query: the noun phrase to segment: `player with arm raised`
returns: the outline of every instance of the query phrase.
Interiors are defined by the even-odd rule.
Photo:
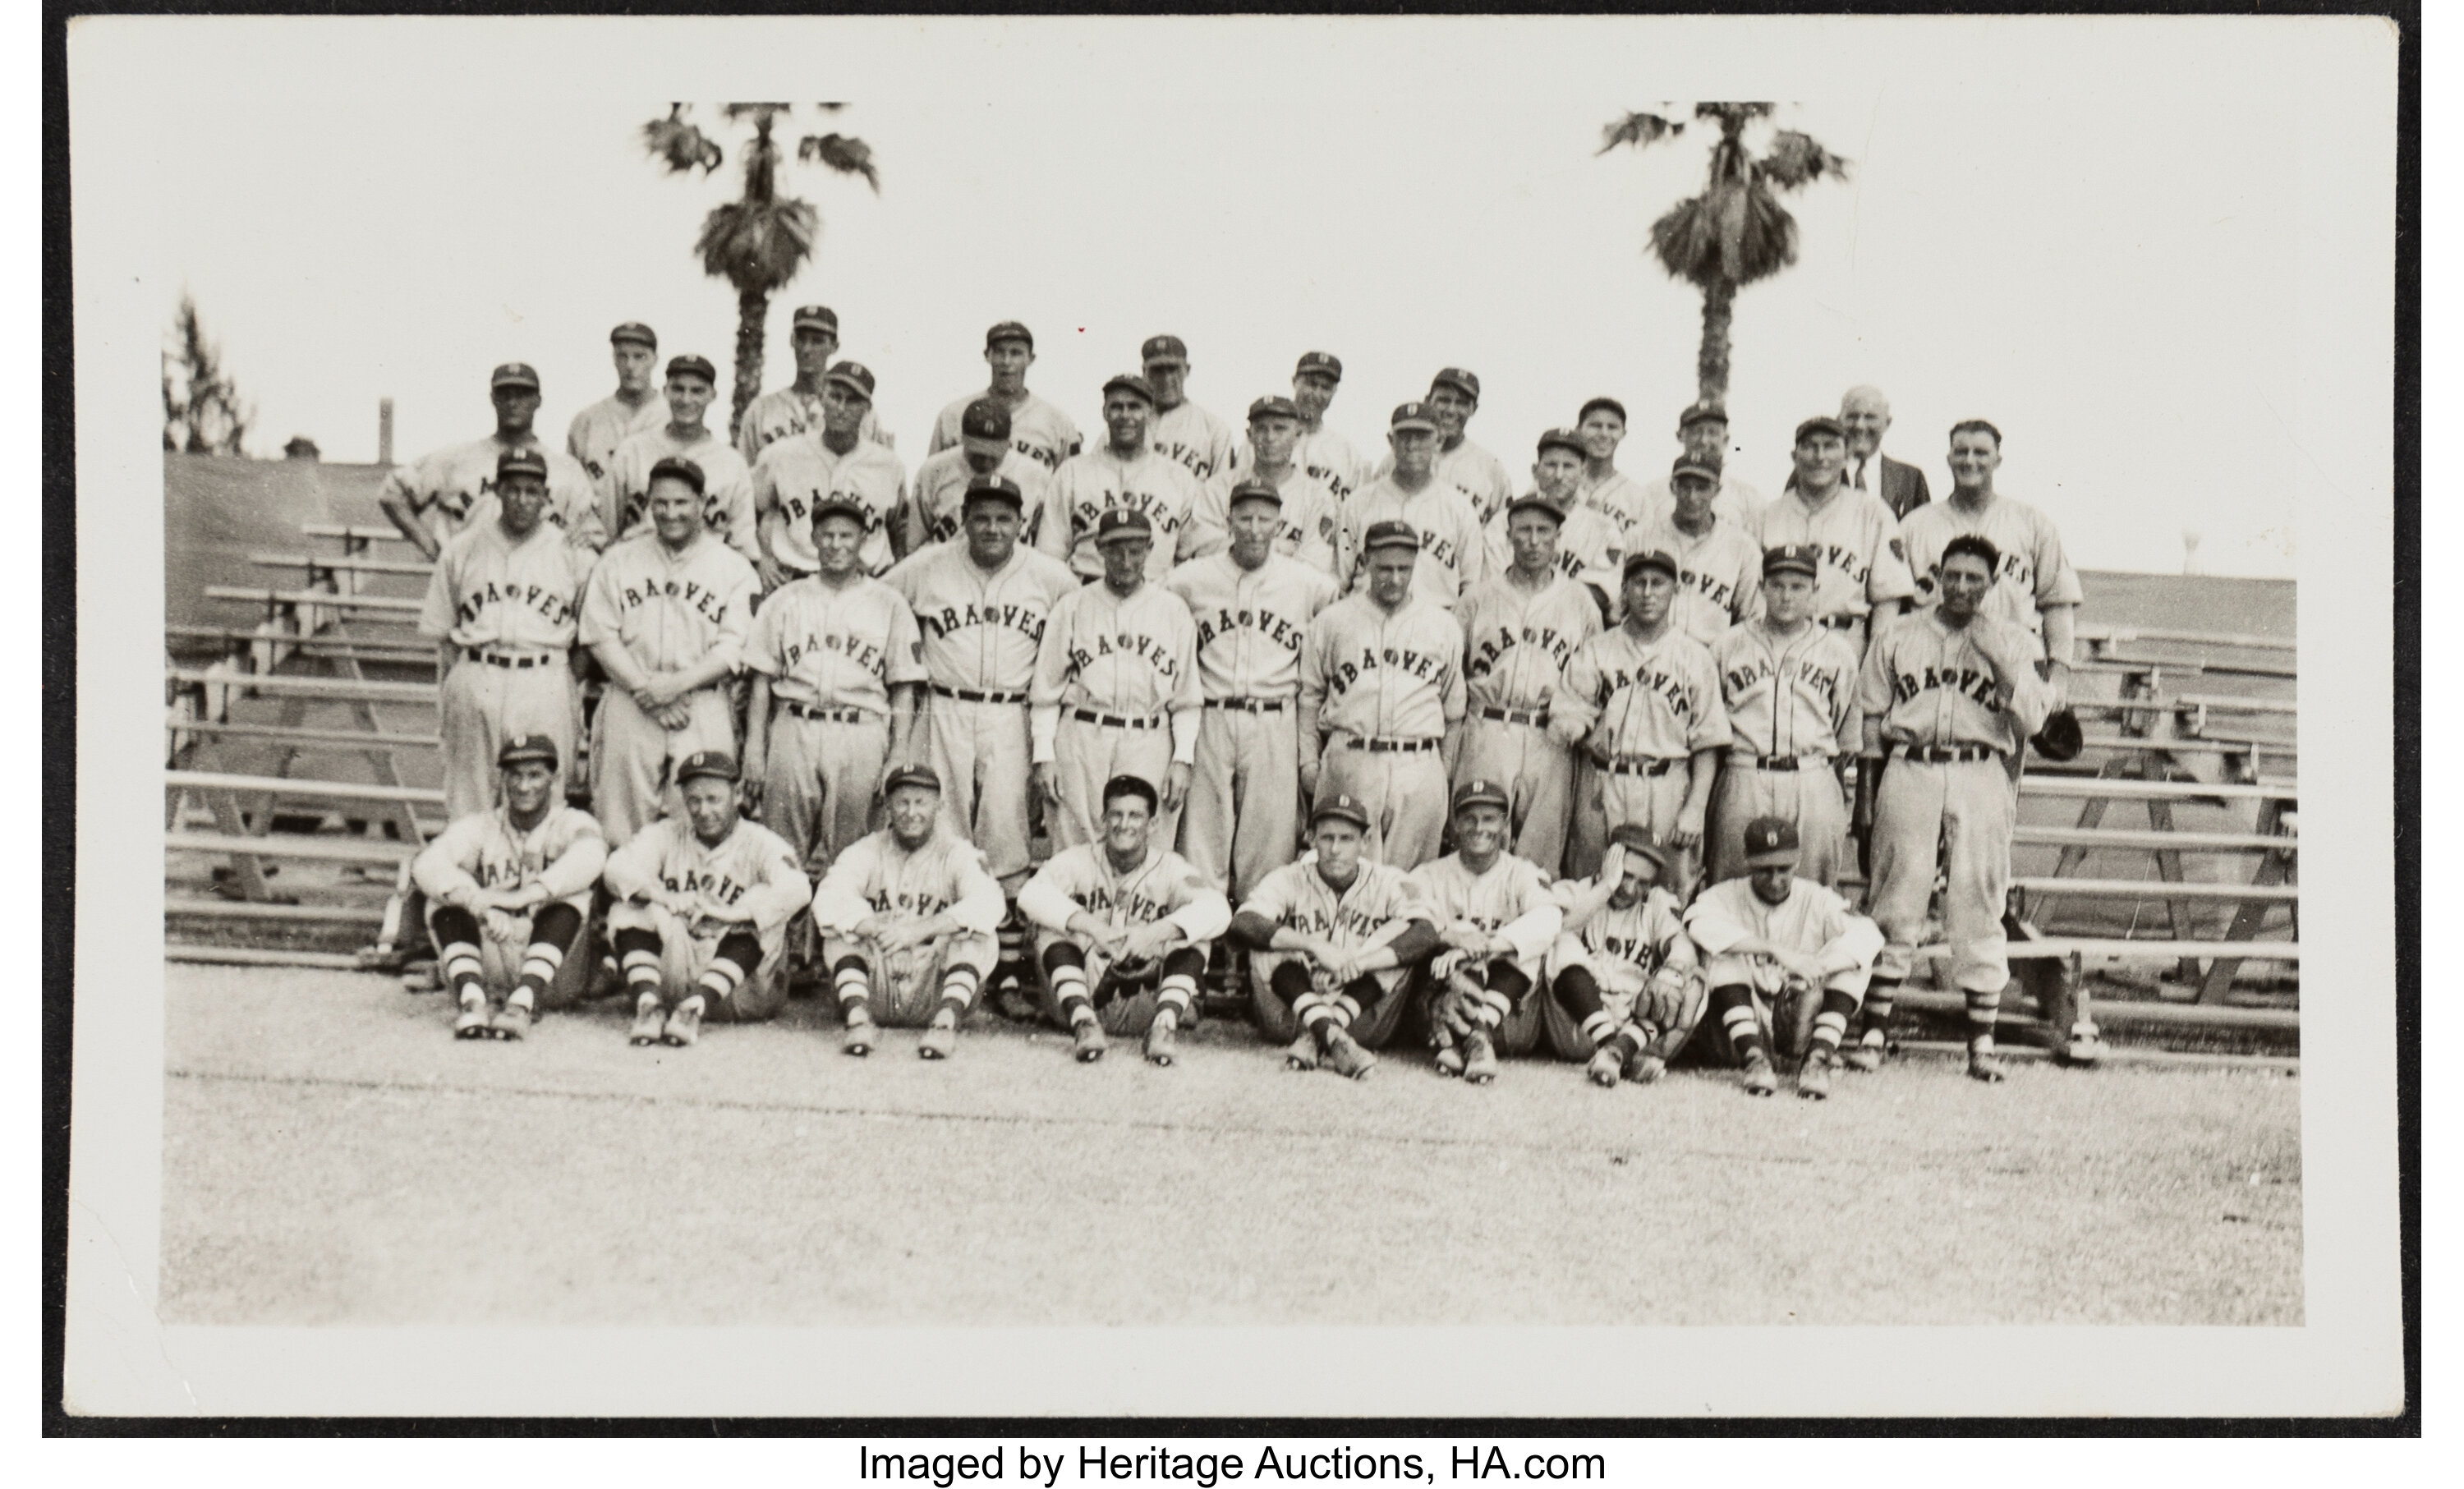
[[[737,450],[749,470],[758,466],[761,454],[778,442],[820,429],[824,424],[825,379],[839,354],[839,324],[834,310],[821,305],[799,307],[792,313],[790,345],[797,371],[791,385],[759,395],[747,407],[737,428]],[[856,426],[860,438],[887,449],[895,445],[892,436],[879,427],[869,403]]]
[[[539,376],[527,363],[513,362],[495,367],[489,382],[497,427],[491,436],[442,449],[388,472],[378,493],[379,506],[408,541],[429,561],[437,560],[445,543],[470,528],[496,517],[495,486],[501,457],[514,449],[536,450],[546,463],[547,518],[573,545],[596,550],[604,545],[608,531],[596,513],[589,475],[572,456],[545,449],[533,428],[541,399]]]
[[[1552,888],[1565,915],[1548,964],[1551,997],[1541,1007],[1551,1044],[1563,1059],[1588,1061],[1587,1073],[1595,1084],[1611,1089],[1623,1078],[1645,1084],[1658,1081],[1698,1026],[1705,1003],[1696,947],[1684,931],[1679,903],[1659,884],[1667,857],[1645,828],[1629,824],[1613,832],[1598,874],[1591,879],[1559,881]]]
[[[1507,801],[1501,784],[1477,778],[1466,780],[1454,794],[1453,817],[1458,851],[1420,865],[1411,875],[1441,943],[1429,964],[1430,1020],[1439,1073],[1485,1085],[1498,1075],[1497,1053],[1527,1055],[1536,1042],[1541,1025],[1540,1000],[1533,997],[1545,958],[1561,927],[1563,909],[1549,890],[1550,875],[1507,849]]]
[[[628,321],[612,328],[610,340],[618,385],[614,394],[577,412],[568,427],[567,451],[584,470],[596,494],[606,478],[616,449],[628,436],[664,427],[671,417],[657,384],[656,334],[646,324]]]
[[[1035,359],[1033,334],[1021,322],[1003,321],[987,330],[984,357],[992,373],[987,390],[953,401],[937,417],[927,455],[960,446],[966,409],[979,400],[992,402],[1009,416],[1011,447],[1050,473],[1081,450],[1081,435],[1072,422],[1054,405],[1026,389],[1025,376]]]
[[[1710,646],[1734,738],[1712,811],[1710,872],[1716,882],[1745,874],[1744,829],[1753,820],[1777,817],[1794,825],[1802,850],[1801,875],[1831,888],[1848,865],[1848,812],[1838,773],[1861,746],[1861,726],[1856,699],[1859,661],[1844,635],[1812,623],[1811,610],[1820,559],[1810,548],[1771,548],[1763,559],[1762,614],[1726,632]]]
[[[827,374],[821,401],[821,422],[816,429],[780,439],[763,451],[751,475],[761,557],[758,562],[767,593],[814,572],[818,562],[812,544],[813,518],[823,505],[835,503],[852,507],[862,517],[862,539],[858,559],[862,572],[878,579],[906,552],[908,525],[905,466],[885,445],[861,438],[861,427],[871,407],[875,379],[869,369],[851,361],[840,363]]]
[[[762,560],[750,471],[734,447],[705,427],[705,414],[715,395],[716,370],[706,358],[684,354],[670,360],[664,387],[671,419],[665,427],[628,437],[617,449],[610,466],[605,494],[609,531],[623,540],[649,531],[649,487],[652,473],[664,461],[691,460],[703,474],[704,525],[752,564]]]

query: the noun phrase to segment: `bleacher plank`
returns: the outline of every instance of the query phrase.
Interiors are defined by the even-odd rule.
[[[384,906],[356,907],[297,905],[174,897],[165,899],[165,916],[346,924],[382,924],[385,914]]]
[[[2156,627],[2144,627],[2094,623],[2080,624],[2075,632],[2080,639],[2099,644],[2126,644],[2142,641],[2245,649],[2292,651],[2299,648],[2295,640],[2244,633],[2212,633]]]
[[[227,791],[245,794],[274,794],[285,799],[344,801],[382,801],[442,806],[444,799],[442,789],[357,782],[326,781],[257,776],[173,770],[165,773],[166,790]]]
[[[330,701],[435,704],[439,692],[436,684],[297,676],[244,672],[216,672],[201,669],[166,668],[166,678],[174,683],[250,690],[268,696],[285,696]]]
[[[2298,700],[2249,697],[2213,694],[2176,694],[2168,701],[2172,711],[2198,710],[2212,712],[2243,712],[2283,715],[2298,715],[2299,709]]]
[[[187,624],[166,624],[166,639],[226,642],[232,648],[267,645],[315,657],[343,657],[386,665],[431,665],[437,657],[437,644],[426,641],[389,641],[344,637],[322,632],[312,635],[289,635],[228,626]]]
[[[300,531],[304,536],[363,541],[388,541],[408,544],[410,539],[391,526],[353,526],[326,523],[301,523]]]
[[[2175,880],[2124,880],[2043,876],[2018,876],[2010,881],[2013,888],[2050,896],[2115,899],[2298,902],[2299,895],[2298,885],[2260,885]]]
[[[2099,1025],[2158,1027],[2205,1030],[2233,1029],[2299,1034],[2301,1019],[2297,1010],[2250,1008],[2226,1005],[2181,1003],[2098,998],[2093,1004],[2091,1017]],[[1936,1014],[1960,1014],[1965,1012],[1965,996],[1962,993],[1902,988],[1894,997],[1898,1007]]]
[[[426,578],[432,574],[433,566],[424,561],[368,559],[353,557],[326,557],[302,554],[259,553],[251,553],[250,563],[261,567],[313,571],[317,570]]]
[[[260,738],[298,744],[330,744],[353,750],[379,749],[435,750],[442,744],[438,736],[333,729],[207,720],[187,720],[167,726],[178,733],[234,737]]]
[[[266,589],[233,585],[207,585],[204,592],[207,599],[268,604],[308,605],[341,610],[361,610],[401,616],[413,621],[425,606],[425,599],[340,594],[328,591]]]
[[[2151,781],[2107,777],[2060,777],[2029,773],[2021,777],[2022,796],[2176,800],[2208,799],[2298,800],[2298,782],[2281,780],[2253,782]]]
[[[341,971],[363,971],[361,958],[351,953],[308,952],[269,948],[195,945],[169,941],[165,947],[165,956],[168,961],[220,965],[288,967]]]
[[[2014,842],[2021,846],[2053,846],[2136,850],[2231,852],[2298,851],[2298,838],[2261,834],[2036,826],[2023,824],[2016,828]]]
[[[170,832],[165,837],[166,850],[227,854],[245,853],[263,858],[395,865],[414,856],[418,846],[377,839],[337,839],[287,834],[235,836],[216,833]]]
[[[2299,942],[2145,940],[2103,937],[2049,936],[2035,940],[2013,940],[2007,945],[2010,959],[2064,959],[2075,953],[2089,959],[2123,959],[2143,957],[2169,960],[2216,957],[2294,962],[2301,960]],[[1951,957],[1955,950],[1944,944],[1918,949],[1913,954],[1937,959]]]

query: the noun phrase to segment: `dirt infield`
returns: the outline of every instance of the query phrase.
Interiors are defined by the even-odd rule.
[[[1438,1080],[1419,1054],[1393,1056],[1368,1084],[1288,1074],[1246,1029],[1213,1021],[1189,1039],[1177,1069],[1148,1069],[1128,1047],[1092,1068],[1069,1062],[1066,1038],[983,1021],[946,1065],[913,1059],[913,1033],[893,1033],[869,1062],[845,1059],[811,1003],[766,1028],[711,1028],[693,1051],[631,1049],[616,1006],[548,1019],[521,1045],[452,1041],[445,1000],[376,976],[171,965],[167,974],[163,1318],[176,1324],[2300,1324],[2299,1083],[2280,1075],[2018,1068],[2006,1087],[1977,1087],[1947,1062],[1909,1060],[1874,1078],[1844,1077],[1829,1104],[1746,1100],[1727,1079],[1683,1073],[1653,1088],[1591,1089],[1573,1065],[1513,1062],[1489,1090]]]

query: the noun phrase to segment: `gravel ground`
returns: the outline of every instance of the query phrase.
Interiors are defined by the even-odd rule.
[[[1487,1090],[1439,1080],[1419,1053],[1394,1055],[1367,1084],[1291,1074],[1245,1028],[1215,1020],[1189,1038],[1177,1069],[1147,1068],[1129,1045],[1091,1068],[1071,1062],[1065,1039],[982,1019],[945,1064],[915,1061],[907,1032],[861,1062],[837,1054],[834,1021],[806,1002],[767,1027],[711,1027],[692,1051],[631,1049],[616,1003],[545,1020],[521,1045],[451,1040],[447,1001],[374,975],[175,965],[168,967],[163,1312],[165,1323],[281,1325],[1489,1324],[2057,1324],[2299,1325],[2301,1321],[2299,1083],[2279,1075],[2019,1066],[1998,1090],[1968,1083],[1951,1062],[1911,1059],[1871,1078],[1843,1075],[1830,1103],[1746,1100],[1727,1076],[1681,1072],[1657,1087],[1595,1091],[1571,1064],[1514,1061]]]

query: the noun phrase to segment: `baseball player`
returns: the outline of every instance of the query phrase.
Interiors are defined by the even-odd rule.
[[[1743,1085],[1749,1095],[1770,1096],[1779,1084],[1769,1052],[1775,1029],[1802,1029],[1812,1009],[1810,1040],[1794,1084],[1799,1097],[1823,1100],[1830,1092],[1830,1071],[1849,1022],[1856,1017],[1884,938],[1872,920],[1853,912],[1844,899],[1820,885],[1794,876],[1798,843],[1793,824],[1782,818],[1762,818],[1747,824],[1744,835],[1749,874],[1704,889],[1685,913],[1685,929],[1707,960],[1710,1008],[1744,1071]]]
[[[1056,406],[1026,389],[1025,374],[1035,359],[1032,333],[1021,323],[1004,320],[987,331],[984,358],[992,371],[988,390],[958,399],[945,407],[936,419],[928,455],[960,446],[966,409],[975,402],[986,399],[999,406],[1009,416],[1011,449],[1036,462],[1048,475],[1081,450],[1081,435],[1072,422]]]
[[[1020,543],[1022,494],[1018,485],[999,474],[977,475],[966,493],[963,540],[917,552],[893,569],[883,580],[906,599],[921,626],[921,657],[930,690],[929,757],[941,784],[939,802],[947,829],[983,851],[988,870],[1012,898],[1028,872],[1032,739],[1027,705],[1042,644],[1054,605],[1082,587],[1065,563]]]
[[[1457,852],[1419,865],[1411,874],[1441,943],[1429,965],[1432,1028],[1438,1073],[1484,1085],[1496,1079],[1498,1047],[1511,1054],[1529,1054],[1539,1035],[1539,1000],[1531,997],[1546,956],[1559,932],[1564,911],[1550,890],[1550,874],[1507,850],[1507,799],[1502,785],[1476,777],[1465,781],[1453,796]]]
[[[881,1026],[926,1028],[918,1042],[919,1059],[944,1059],[955,1051],[958,1024],[997,963],[996,931],[1004,909],[1000,885],[986,872],[981,853],[943,825],[940,780],[928,767],[908,766],[889,777],[883,828],[854,843],[832,863],[815,891],[812,909],[844,1018],[843,1050],[853,1057],[870,1053]]]
[[[1508,798],[1514,852],[1552,875],[1561,870],[1571,812],[1573,761],[1567,746],[1549,733],[1550,711],[1565,668],[1577,648],[1601,632],[1601,610],[1592,587],[1560,569],[1556,551],[1561,511],[1549,496],[1537,493],[1519,497],[1504,514],[1511,554],[1511,564],[1471,590],[1456,612],[1466,636],[1464,673],[1468,708],[1458,765],[1460,776],[1501,782]]]
[[[1614,518],[1581,499],[1579,484],[1583,468],[1582,443],[1575,431],[1555,427],[1541,434],[1533,472],[1533,493],[1559,516],[1552,545],[1554,565],[1594,594],[1597,609],[1614,621],[1624,538]],[[1516,562],[1509,526],[1513,508],[1525,506],[1531,498],[1526,496],[1496,515],[1485,528],[1486,572],[1493,577]]]
[[[759,580],[750,560],[703,530],[704,479],[693,461],[670,457],[649,472],[649,533],[612,544],[587,581],[577,634],[610,681],[594,716],[591,757],[593,807],[612,845],[621,847],[655,818],[679,809],[674,762],[700,753],[733,753],[734,722],[729,687],[750,627]]]
[[[1903,524],[1914,512],[1931,501],[1927,480],[1922,468],[1893,459],[1881,451],[1881,443],[1891,423],[1890,404],[1881,390],[1869,384],[1850,388],[1843,396],[1838,416],[1845,435],[1846,452],[1845,480],[1852,488],[1878,495]]]
[[[1146,1060],[1169,1067],[1177,1059],[1176,1031],[1193,1008],[1212,943],[1228,926],[1232,910],[1223,893],[1155,835],[1157,795],[1152,783],[1135,776],[1118,776],[1103,786],[1104,837],[1057,852],[1020,891],[1019,908],[1037,929],[1037,954],[1045,981],[1045,1015],[1072,1030],[1075,1058],[1084,1063],[1101,1058],[1108,1036],[1143,1035]]]
[[[1044,633],[1030,692],[1033,778],[1047,810],[1045,822],[1056,849],[1096,842],[1101,837],[1102,784],[1120,774],[1167,782],[1160,793],[1158,833],[1172,843],[1192,777],[1202,699],[1196,668],[1196,626],[1180,598],[1149,580],[1155,530],[1140,508],[1124,505],[1104,511],[1095,534],[1105,577],[1055,602]]]
[[[1897,522],[1880,497],[1846,487],[1840,478],[1846,453],[1843,431],[1837,420],[1819,415],[1798,425],[1793,444],[1794,473],[1789,490],[1760,512],[1754,525],[1762,548],[1813,546],[1821,557],[1815,613],[1819,623],[1845,632],[1861,656],[1873,625],[1894,618],[1916,590]]]
[[[1486,524],[1513,496],[1511,476],[1501,460],[1466,437],[1467,421],[1476,412],[1480,397],[1479,378],[1463,368],[1442,368],[1433,379],[1426,401],[1439,425],[1441,436],[1432,472],[1439,483],[1462,493],[1480,523]]]
[[[1300,429],[1298,407],[1287,399],[1270,395],[1254,401],[1248,410],[1249,438],[1234,467],[1201,487],[1192,521],[1203,546],[1199,556],[1220,552],[1229,536],[1231,504],[1236,488],[1261,484],[1276,492],[1280,516],[1273,537],[1274,552],[1289,556],[1335,579],[1349,574],[1343,505],[1326,480],[1302,469],[1294,459]]]
[[[1745,875],[1744,828],[1753,821],[1773,817],[1791,821],[1801,846],[1801,875],[1831,888],[1848,865],[1847,812],[1837,770],[1862,744],[1857,699],[1859,658],[1844,637],[1810,618],[1820,558],[1809,548],[1771,549],[1762,560],[1762,614],[1724,633],[1710,646],[1733,738],[1712,813],[1710,877],[1720,882]]]
[[[828,306],[811,305],[797,308],[792,314],[790,346],[797,371],[791,385],[759,395],[746,408],[737,427],[737,450],[748,469],[757,467],[761,454],[778,442],[822,428],[825,421],[825,381],[840,347],[838,318]],[[894,439],[878,426],[869,400],[856,426],[859,438],[888,448],[894,446]]]
[[[617,325],[609,334],[618,386],[612,395],[577,412],[568,428],[566,451],[583,468],[595,490],[605,479],[616,449],[628,436],[665,427],[671,415],[656,383],[656,336],[649,326],[630,321]]]
[[[1675,504],[1668,512],[1643,524],[1632,538],[1635,548],[1667,552],[1679,561],[1680,581],[1674,609],[1678,625],[1706,646],[1759,613],[1763,553],[1753,531],[1722,515],[1713,500],[1721,483],[1717,465],[1680,455],[1669,477]]]
[[[815,571],[818,562],[812,543],[813,517],[825,503],[850,506],[860,515],[863,532],[858,562],[865,573],[878,579],[905,553],[909,528],[905,465],[886,445],[861,438],[861,426],[872,407],[874,374],[857,362],[841,361],[827,373],[821,401],[821,423],[814,430],[779,439],[763,450],[750,476],[761,556],[758,564],[767,593]]]
[[[1678,435],[1683,455],[1696,464],[1722,472],[1713,498],[1713,507],[1722,518],[1749,533],[1755,532],[1767,502],[1752,486],[1724,471],[1731,451],[1728,418],[1720,405],[1705,402],[1689,405],[1681,415]],[[1670,514],[1676,503],[1672,476],[1657,478],[1645,487],[1638,526],[1654,524]]]
[[[430,562],[438,558],[444,543],[472,525],[492,519],[498,462],[503,454],[517,449],[539,450],[547,464],[548,518],[571,543],[596,550],[604,545],[607,529],[595,513],[588,474],[569,456],[549,452],[539,444],[533,427],[540,401],[539,377],[528,364],[516,362],[495,367],[489,383],[497,424],[493,435],[430,453],[411,465],[389,471],[378,493],[379,504],[398,530]]]
[[[916,471],[908,514],[907,555],[957,537],[963,529],[969,489],[979,476],[996,475],[1017,487],[1032,519],[1041,517],[1049,471],[1011,446],[1011,419],[1006,409],[988,398],[970,403],[961,418],[961,443],[929,457]],[[1022,538],[1032,548],[1035,533],[1025,530]]]
[[[1585,1060],[1591,1081],[1611,1089],[1623,1078],[1645,1084],[1658,1081],[1698,1026],[1705,1002],[1696,948],[1683,928],[1679,903],[1659,883],[1667,857],[1645,828],[1630,824],[1613,831],[1600,871],[1593,879],[1561,881],[1552,887],[1565,914],[1547,966],[1551,996],[1541,1008],[1551,1047],[1565,1060]]]
[[[649,530],[649,486],[653,471],[671,458],[691,461],[703,474],[704,525],[753,564],[762,560],[749,471],[734,447],[705,427],[704,416],[715,394],[715,369],[706,358],[684,354],[669,361],[664,392],[671,415],[667,426],[628,437],[617,449],[600,494],[608,530],[624,539]]]
[[[1250,951],[1253,1017],[1268,1040],[1288,1043],[1287,1068],[1312,1071],[1323,1061],[1348,1079],[1364,1079],[1377,1062],[1368,1050],[1384,1047],[1399,1024],[1410,973],[1439,946],[1432,916],[1405,869],[1366,857],[1371,816],[1361,803],[1346,795],[1323,798],[1312,810],[1309,852],[1267,876],[1237,910],[1226,936]]]
[[[603,878],[612,900],[606,923],[637,1012],[629,1037],[634,1045],[692,1045],[705,1016],[725,1022],[757,1021],[773,1018],[787,998],[782,950],[788,924],[811,900],[812,887],[788,843],[738,813],[738,770],[731,755],[712,750],[687,757],[677,768],[683,798],[682,813],[651,823],[608,857]]]
[[[925,673],[918,624],[903,594],[862,571],[869,513],[853,502],[825,495],[810,523],[819,570],[780,588],[758,610],[741,656],[752,677],[744,769],[762,821],[797,850],[808,870],[817,875],[869,829],[872,808],[892,766],[911,761],[910,740]]]
[[[1362,804],[1371,858],[1408,870],[1437,855],[1444,824],[1445,806],[1465,701],[1463,628],[1450,612],[1415,592],[1413,572],[1419,556],[1420,537],[1408,523],[1385,521],[1366,529],[1367,586],[1322,611],[1309,627],[1300,667],[1298,740],[1302,789],[1319,803],[1340,796]]]
[[[448,820],[485,811],[495,799],[501,745],[517,734],[553,739],[559,759],[571,758],[576,730],[576,698],[568,660],[591,559],[543,518],[549,500],[546,452],[528,445],[505,450],[498,458],[495,518],[467,528],[446,544],[432,572],[419,623],[421,633],[444,641],[448,662],[439,691],[439,722]]]
[[[1440,607],[1451,609],[1463,594],[1486,577],[1488,555],[1481,518],[1463,493],[1434,475],[1440,425],[1426,404],[1409,403],[1397,406],[1390,418],[1390,465],[1346,504],[1346,546],[1353,558],[1348,584],[1356,590],[1364,580],[1368,558],[1364,536],[1374,525],[1406,523],[1419,535],[1420,557],[1415,570],[1415,590]]]
[[[1208,886],[1243,900],[1266,874],[1291,861],[1300,830],[1298,712],[1301,655],[1309,624],[1337,598],[1335,582],[1326,572],[1276,550],[1287,529],[1281,492],[1265,479],[1252,477],[1234,486],[1228,515],[1231,540],[1226,551],[1180,564],[1163,585],[1186,604],[1196,627],[1197,666],[1203,706],[1179,847]]]
[[[561,757],[553,738],[528,734],[509,736],[497,753],[504,805],[462,815],[422,849],[411,865],[411,879],[427,898],[429,933],[439,951],[439,972],[457,996],[456,1038],[521,1039],[561,986],[565,995],[553,1007],[571,1000],[575,980],[559,974],[580,941],[606,851],[598,824],[588,814],[565,804],[554,789]],[[503,1007],[491,1018],[491,994],[502,996]]]
[[[1710,652],[1675,625],[1671,613],[1678,578],[1677,560],[1663,552],[1642,551],[1625,556],[1622,624],[1577,647],[1553,696],[1550,729],[1562,742],[1581,748],[1595,768],[1574,812],[1570,872],[1586,878],[1598,870],[1610,830],[1630,823],[1644,825],[1669,851],[1669,885],[1681,892],[1692,884],[1720,753],[1730,744],[1730,730]]]
[[[1296,366],[1292,383],[1292,400],[1302,427],[1294,459],[1311,477],[1324,482],[1341,505],[1369,480],[1369,464],[1344,436],[1326,426],[1324,418],[1342,379],[1342,363],[1332,354],[1313,351],[1303,354]]]
[[[1582,502],[1608,516],[1622,538],[1640,525],[1647,506],[1644,488],[1616,467],[1616,453],[1627,433],[1628,422],[1623,404],[1613,398],[1598,395],[1586,402],[1579,410],[1575,429],[1585,460],[1577,487]]]
[[[1851,1068],[1871,1069],[1880,1063],[1891,997],[1905,976],[1925,924],[1941,847],[1944,931],[1953,953],[1953,979],[1967,995],[1970,1076],[1998,1083],[2005,1074],[1993,1052],[1996,1011],[2009,975],[2003,922],[2016,804],[2005,764],[2042,725],[2052,707],[2052,692],[2037,675],[2035,639],[2018,625],[1984,613],[1985,602],[2003,562],[1991,539],[1962,533],[1947,540],[1936,568],[1937,604],[1884,628],[1865,653],[1856,699],[1864,718],[1859,795],[1871,794],[1873,880],[1867,905],[1889,939],[1874,968],[1875,994]]]
[[[1134,511],[1145,518],[1153,534],[1147,579],[1160,580],[1177,561],[1199,553],[1207,543],[1193,527],[1198,487],[1182,466],[1154,449],[1148,436],[1155,406],[1153,391],[1142,377],[1124,373],[1104,384],[1104,415],[1110,443],[1067,460],[1049,482],[1035,541],[1040,550],[1067,561],[1084,580],[1101,577],[1107,566],[1095,544],[1100,518],[1112,511]]]
[[[1154,414],[1149,435],[1154,450],[1185,468],[1195,487],[1202,487],[1230,469],[1238,446],[1232,430],[1223,421],[1186,399],[1185,386],[1189,366],[1185,343],[1177,336],[1160,335],[1148,339],[1141,346],[1142,371],[1154,396]]]
[[[1967,420],[1952,427],[1948,459],[1955,486],[1947,500],[1913,508],[1902,524],[1901,534],[1918,591],[1916,605],[1929,609],[1940,602],[1940,566],[1949,538],[1965,532],[1985,537],[2000,555],[1999,565],[1981,609],[1988,617],[2020,626],[2035,636],[2039,674],[2049,682],[2056,710],[2067,699],[2075,645],[2075,620],[2084,593],[2053,522],[2036,507],[1997,493],[1992,483],[2002,458],[2000,431],[1985,420]]]

